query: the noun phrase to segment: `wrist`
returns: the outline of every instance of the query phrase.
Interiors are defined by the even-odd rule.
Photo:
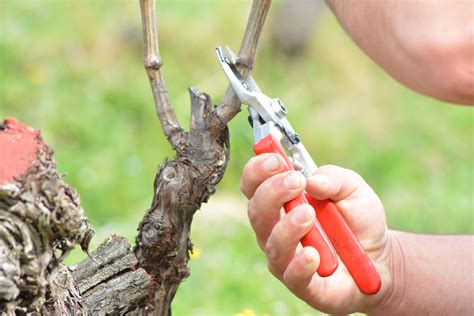
[[[405,254],[406,250],[405,241],[401,232],[391,230],[387,230],[387,242],[383,257],[384,265],[386,270],[385,285],[382,285],[384,289],[377,301],[367,310],[368,314],[375,315],[397,314],[397,310],[403,300],[406,276],[406,258]]]

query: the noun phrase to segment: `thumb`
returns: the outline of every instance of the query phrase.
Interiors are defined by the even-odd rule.
[[[314,174],[307,179],[307,185],[306,189],[309,194],[315,198],[322,200],[329,199],[336,202],[346,199],[361,189],[367,188],[368,185],[365,182],[358,174],[351,170],[332,165],[327,165],[318,168]]]

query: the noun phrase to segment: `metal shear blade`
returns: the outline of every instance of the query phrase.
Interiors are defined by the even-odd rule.
[[[253,78],[243,79],[236,67],[236,55],[229,49],[231,57],[230,58],[220,46],[216,50],[216,54],[220,62],[222,68],[232,87],[242,103],[249,105],[255,109],[265,122],[269,122],[271,121],[276,122],[280,120],[275,111],[271,107],[272,101],[273,99],[263,94]]]
[[[239,72],[236,67],[237,57],[234,52],[227,47],[230,57],[226,53],[222,47],[216,47],[216,54],[220,62],[222,68],[231,85],[241,101],[241,102],[249,105],[258,107],[259,102],[262,102],[261,97],[264,96],[258,86],[252,78],[244,79]]]
[[[256,143],[263,136],[272,133],[277,134],[279,140],[283,141],[284,145],[292,154],[295,161],[295,166],[302,166],[302,172],[307,176],[311,175],[317,167],[314,162],[285,116],[287,111],[280,99],[273,99],[263,94],[253,78],[244,79],[236,67],[237,57],[228,46],[229,55],[220,47],[216,47],[216,54],[220,62],[222,68],[232,87],[242,103],[249,105],[249,110],[254,126],[254,139]]]

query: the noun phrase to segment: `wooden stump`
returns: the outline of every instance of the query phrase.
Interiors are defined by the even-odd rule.
[[[146,303],[153,281],[144,269],[137,268],[138,261],[125,237],[111,236],[86,260],[70,268],[65,267],[61,262],[71,249],[78,244],[86,251],[93,232],[80,204],[76,191],[66,184],[56,170],[52,150],[43,143],[39,132],[9,117],[0,126],[0,310],[2,314],[11,315],[29,313],[72,315],[83,314],[123,314],[129,312]]]

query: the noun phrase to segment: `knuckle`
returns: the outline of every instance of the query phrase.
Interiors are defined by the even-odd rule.
[[[258,224],[260,217],[258,213],[259,213],[256,206],[255,199],[251,199],[248,204],[248,216],[249,220],[253,227],[254,227]]]
[[[287,270],[284,274],[283,272],[282,281],[289,290],[293,292],[298,288],[297,282],[295,280],[292,274]]]
[[[253,166],[255,162],[256,157],[254,156],[255,157],[251,157],[246,163],[243,170],[245,172],[250,172],[253,168]]]
[[[291,214],[285,214],[278,223],[275,227],[274,230],[273,234],[281,241],[287,241],[295,239],[299,229],[291,220],[291,218],[290,220]]]
[[[281,202],[285,202],[289,198],[295,196],[300,193],[304,189],[303,185],[300,190],[290,190],[285,187],[284,181],[287,176],[291,173],[291,171],[273,175],[262,183],[263,189],[267,195],[272,196],[276,200]]]
[[[274,242],[272,241],[274,240],[268,240],[265,246],[265,252],[268,259],[269,263],[277,263],[279,258],[279,251]]]
[[[263,240],[257,237],[256,240],[258,245],[263,252],[264,252],[265,246],[266,241]]]
[[[243,175],[240,179],[240,190],[243,194],[247,196],[248,193],[246,189],[247,189],[247,186],[245,184],[245,178],[244,180],[245,175]]]
[[[329,165],[325,165],[318,168],[318,170],[327,173],[334,173],[338,172],[341,168],[341,167],[335,165],[327,164]]]
[[[242,171],[246,174],[253,174],[258,170],[259,166],[266,156],[266,154],[261,155],[255,156],[249,159],[249,160],[244,167],[244,171]]]
[[[256,190],[254,196],[258,197],[259,198],[267,200],[271,200],[275,202],[278,202],[283,192],[282,187],[280,176],[276,175],[265,180]]]
[[[281,269],[277,268],[273,263],[269,261],[268,264],[268,269],[271,274],[275,277],[281,281],[283,281],[282,277],[283,273],[282,273]]]
[[[356,185],[359,186],[363,185],[365,182],[361,175],[360,175],[356,172],[350,169],[346,169],[347,172],[349,176]]]

